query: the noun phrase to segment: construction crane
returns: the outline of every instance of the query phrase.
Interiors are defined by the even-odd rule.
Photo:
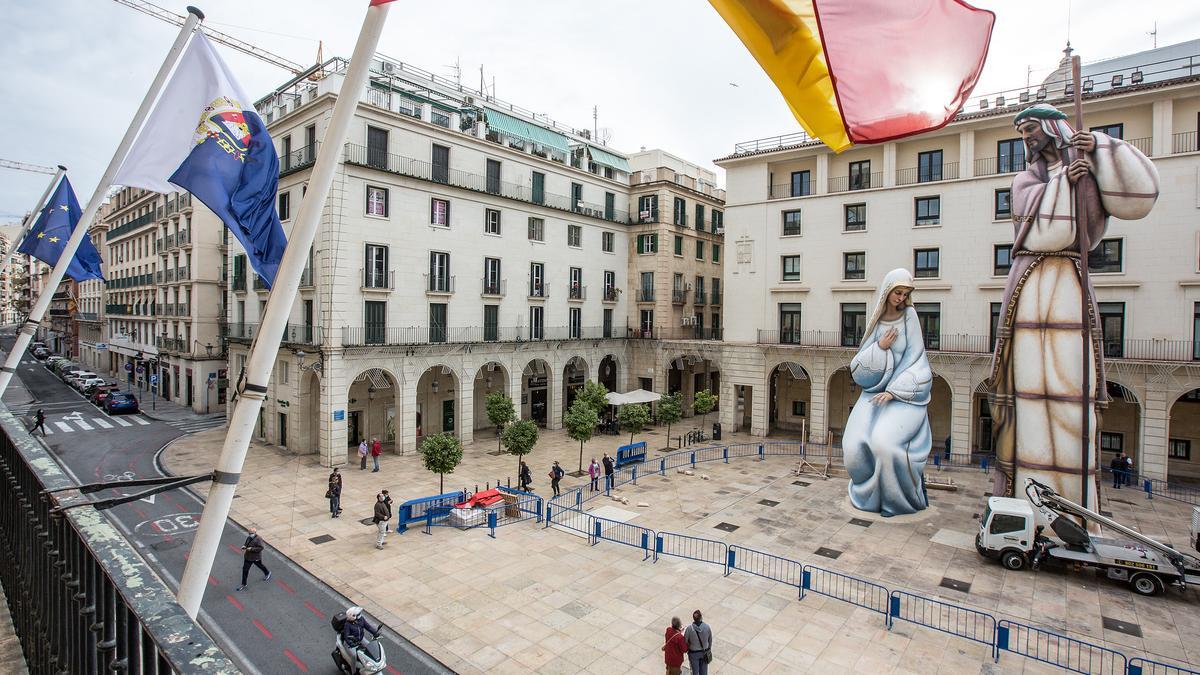
[[[35,173],[39,173],[53,175],[56,171],[55,167],[50,167],[0,158],[0,168],[10,169]]]
[[[308,68],[290,60],[229,35],[205,26],[201,24],[200,29],[210,40],[227,46],[298,75],[304,73]],[[182,26],[186,20],[185,16],[174,13],[145,0],[113,0],[117,3],[176,26]]]

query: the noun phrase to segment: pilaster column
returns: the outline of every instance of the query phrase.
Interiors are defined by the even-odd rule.
[[[737,424],[736,411],[737,413],[737,401],[735,385],[728,377],[723,374],[720,386],[720,392],[719,394],[721,403],[718,412],[718,418],[724,430],[731,433],[736,430]]]
[[[345,361],[338,355],[331,354],[325,363],[320,379],[320,418],[318,443],[321,465],[327,467],[344,465],[347,460],[347,429],[348,385],[345,381]],[[333,420],[336,411],[342,411],[342,420]]]
[[[553,358],[546,358],[550,371],[548,375],[548,393],[547,430],[556,430],[562,428],[563,401],[563,389],[565,382],[563,368],[564,364]]]
[[[1166,481],[1168,460],[1167,454],[1171,401],[1167,400],[1167,394],[1164,383],[1150,383],[1145,398],[1145,403],[1140,412],[1142,418],[1139,433],[1139,451],[1136,459],[1137,471],[1148,477]]]
[[[828,372],[826,357],[819,357],[813,364],[809,371],[810,381],[810,397],[807,421],[808,432],[806,440],[820,443],[824,442],[826,434],[826,413],[828,389]]]
[[[964,131],[959,133],[959,178],[970,178],[974,177],[975,144],[974,143],[975,136],[973,131]]]
[[[816,161],[815,184],[813,193],[819,195],[828,194],[829,168],[829,155],[826,151],[816,156]]]
[[[456,429],[458,437],[463,445],[467,445],[473,441],[474,425],[474,384],[476,371],[469,366],[465,369],[471,371],[463,373],[459,384]]]
[[[396,446],[402,455],[416,452],[417,446],[416,420],[417,412],[417,387],[420,375],[410,365],[404,368],[403,382],[399,385],[400,389],[397,393],[399,411],[397,417],[400,424]],[[423,411],[423,417],[428,417],[428,411]]]
[[[958,454],[969,455],[972,450],[970,436],[972,423],[971,416],[973,392],[971,388],[970,367],[964,364],[959,364],[948,378],[952,395],[951,410],[951,448],[952,454]]]
[[[1173,153],[1173,100],[1154,101],[1152,108],[1152,155],[1159,158]]]
[[[769,388],[763,385],[764,379],[756,386],[752,387],[751,406],[751,427],[750,432],[752,436],[761,437],[766,437],[768,430],[768,404]]]
[[[896,143],[890,142],[883,145],[883,160],[882,167],[884,187],[894,187],[896,184]]]

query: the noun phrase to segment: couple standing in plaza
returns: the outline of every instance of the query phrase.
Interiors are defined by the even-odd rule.
[[[693,613],[693,621],[685,630],[679,617],[673,617],[665,635],[665,643],[662,648],[666,669],[666,675],[680,675],[684,658],[686,655],[692,675],[707,675],[708,667],[712,660],[712,631],[710,626],[703,621],[701,611],[696,609]]]
[[[367,467],[367,458],[369,454],[373,460],[374,467],[373,472],[380,472],[380,457],[382,454],[382,445],[378,438],[372,438],[369,446],[365,437],[360,443],[358,447],[358,452],[360,459],[360,470],[365,470]]]

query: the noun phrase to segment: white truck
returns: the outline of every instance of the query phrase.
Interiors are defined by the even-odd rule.
[[[1128,582],[1135,593],[1149,596],[1161,593],[1168,584],[1184,589],[1188,583],[1200,584],[1200,555],[1182,552],[1143,535],[1107,517],[1083,507],[1057,494],[1049,487],[1032,479],[1027,479],[1025,489],[1027,499],[1000,497],[990,497],[976,537],[976,548],[982,556],[998,559],[1009,570],[1020,570],[1038,559],[1078,567],[1092,567],[1104,570],[1110,579]],[[1076,517],[1099,524],[1123,539],[1094,536],[1071,518]],[[1043,535],[1038,521],[1048,523],[1050,531]],[[1196,542],[1199,523],[1193,522],[1192,540]]]

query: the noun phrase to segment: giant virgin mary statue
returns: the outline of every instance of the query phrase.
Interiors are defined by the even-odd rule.
[[[850,414],[843,439],[844,463],[851,479],[849,497],[855,508],[888,516],[914,513],[928,507],[923,485],[923,472],[931,447],[931,434],[927,413],[932,387],[932,373],[925,354],[923,335],[917,314],[912,304],[913,277],[906,269],[896,269],[885,276],[866,327],[862,345],[850,365],[852,378],[862,391]]]

